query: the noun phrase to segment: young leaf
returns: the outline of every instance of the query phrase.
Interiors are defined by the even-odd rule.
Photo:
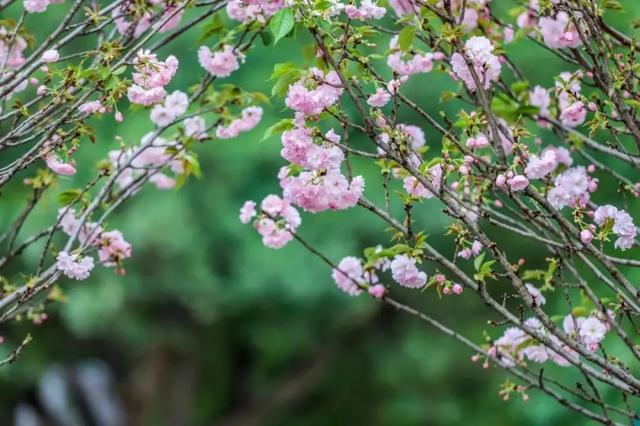
[[[400,31],[398,39],[399,46],[404,52],[408,52],[410,49],[416,34],[416,28],[413,26],[406,26]]]
[[[289,8],[286,8],[281,10],[273,16],[269,24],[269,28],[274,39],[273,44],[277,44],[279,40],[286,36],[293,29],[295,22],[293,11]]]

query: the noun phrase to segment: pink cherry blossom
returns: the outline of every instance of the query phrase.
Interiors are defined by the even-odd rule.
[[[93,258],[88,256],[84,257],[71,255],[64,251],[60,251],[57,256],[56,268],[68,277],[77,280],[83,280],[89,277],[90,273],[94,267],[94,262]]]
[[[240,68],[240,61],[244,61],[244,55],[238,52],[236,52],[234,47],[230,45],[224,45],[222,49],[213,53],[207,46],[201,46],[198,51],[198,60],[201,66],[212,75],[220,78],[229,76],[233,72]]]
[[[411,288],[419,288],[425,285],[427,280],[427,276],[425,272],[419,271],[416,265],[416,259],[412,258],[405,254],[400,255],[396,255],[391,263],[391,270],[393,279],[400,285]]]

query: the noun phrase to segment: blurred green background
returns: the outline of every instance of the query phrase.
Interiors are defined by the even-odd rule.
[[[0,425],[11,424],[19,404],[40,405],[39,381],[54,364],[68,368],[98,358],[109,367],[128,424],[139,425],[502,425],[586,424],[556,403],[533,391],[526,403],[518,397],[505,403],[496,393],[506,374],[492,367],[487,370],[469,360],[472,352],[407,316],[391,310],[363,296],[351,299],[334,286],[328,268],[294,242],[278,252],[263,247],[256,232],[238,222],[238,210],[246,199],[260,200],[269,193],[280,193],[275,174],[284,163],[277,137],[260,143],[264,130],[278,119],[288,116],[281,99],[273,98],[259,128],[234,140],[209,142],[198,148],[204,178],[190,181],[178,191],[162,192],[148,186],[110,219],[109,225],[121,230],[134,247],[134,256],[126,262],[127,274],[122,278],[99,266],[87,282],[64,282],[68,302],[48,306],[49,320],[39,327],[25,321],[1,330],[7,341],[1,348],[6,352],[29,332],[34,337],[16,364],[0,368]],[[300,233],[335,261],[390,238],[383,223],[366,211],[355,209],[343,213],[304,214]],[[493,319],[472,294],[440,299],[431,294],[394,289],[394,293],[481,343],[487,319]],[[71,188],[91,176],[93,164],[117,145],[117,134],[131,145],[152,128],[145,111],[128,114],[124,123],[115,125],[111,115],[93,121],[99,135],[96,146],[83,146],[78,153],[79,175],[60,180],[58,189]],[[275,63],[289,61],[304,65],[300,47],[305,35],[300,34],[275,46],[261,46],[254,49],[241,69],[226,80],[248,90],[270,92],[269,76]],[[534,84],[552,87],[554,74],[566,70],[560,61],[526,41],[510,52],[524,70],[533,71]],[[179,73],[168,89],[190,87],[203,70],[196,63],[199,29],[187,33],[159,54],[175,54],[181,62]],[[457,106],[437,103],[443,87],[455,88],[447,75],[434,73],[414,77],[404,90],[415,95],[433,115],[442,110],[452,116]],[[441,245],[445,220],[436,201],[430,201],[413,212],[419,225],[427,228],[433,245]],[[3,192],[1,222],[9,221],[26,194],[18,181]],[[542,264],[544,253],[520,242],[503,238],[513,257],[526,257],[531,264]],[[57,207],[55,197],[48,197],[25,231],[38,229],[51,220]],[[380,202],[377,169],[355,161],[354,168],[368,179],[367,197]],[[439,151],[440,137],[409,111],[402,111],[402,122],[423,126],[431,149]],[[35,250],[12,268],[14,273],[38,260]],[[626,12],[637,17],[640,5],[630,3]],[[49,15],[28,18],[45,25]],[[434,273],[433,265],[425,265],[426,272]]]

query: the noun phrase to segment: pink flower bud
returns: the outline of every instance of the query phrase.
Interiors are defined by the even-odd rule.
[[[521,191],[525,189],[529,184],[529,181],[525,176],[521,175],[517,175],[508,181],[510,188],[513,191]]]
[[[443,287],[442,291],[444,295],[449,295],[451,291],[449,287]]]
[[[379,299],[383,298],[386,292],[386,288],[382,284],[379,284],[369,287],[368,292],[371,296],[377,299]]]
[[[49,49],[42,54],[42,58],[41,58],[44,63],[52,63],[58,61],[59,58],[59,54],[57,50],[53,49]]]
[[[502,187],[504,186],[506,181],[506,177],[504,175],[500,174],[501,175],[498,175],[495,182],[497,187]]]
[[[463,287],[459,284],[457,283],[453,285],[453,293],[457,295],[460,295],[463,291]]]
[[[595,112],[597,109],[597,107],[595,103],[593,102],[589,102],[587,106],[588,108],[591,112]]]
[[[589,244],[592,240],[593,239],[593,235],[590,231],[585,229],[580,232],[580,240],[585,244]]]
[[[436,282],[438,282],[440,284],[444,283],[446,280],[446,276],[443,274],[436,274],[434,278],[435,278]]]
[[[117,122],[122,122],[123,120],[123,116],[121,112],[117,110],[114,116],[114,117]]]
[[[590,173],[594,173],[596,169],[596,166],[594,164],[590,164],[587,168],[587,171]]]

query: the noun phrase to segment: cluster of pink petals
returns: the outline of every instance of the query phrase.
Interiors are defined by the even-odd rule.
[[[106,112],[106,108],[102,104],[100,101],[96,100],[97,101],[89,101],[82,104],[77,108],[79,112],[84,115],[90,115],[96,113],[102,113]]]
[[[102,265],[109,267],[118,265],[125,259],[131,257],[132,247],[124,238],[121,232],[117,230],[112,230],[114,231],[102,232],[99,239],[97,241],[99,258]]]
[[[356,20],[361,20],[363,21],[371,19],[379,19],[383,17],[386,13],[386,9],[375,4],[370,0],[362,0],[359,8],[354,5],[349,5],[345,6],[344,10],[346,15],[350,18]]]
[[[409,14],[415,13],[419,11],[419,6],[415,0],[389,0],[388,3],[398,17],[402,17]]]
[[[351,182],[337,169],[330,169],[323,172],[318,170],[304,171],[296,175],[289,175],[289,170],[286,166],[280,174],[280,184],[283,190],[283,196],[293,204],[298,206],[309,212],[315,213],[327,210],[338,210],[350,208],[356,205],[364,190],[364,180],[361,175],[354,177]]]
[[[219,125],[216,130],[216,136],[220,139],[228,139],[236,137],[243,132],[247,132],[255,128],[262,119],[263,111],[261,107],[253,106],[252,107],[248,107],[242,110],[241,117],[233,120],[229,125],[225,126]]]
[[[86,222],[81,225],[80,219],[76,217],[75,209],[66,207],[60,209],[58,212],[58,217],[59,225],[64,233],[70,237],[79,228],[77,236],[78,240],[81,244],[95,244],[99,235],[104,231],[96,222]]]
[[[293,129],[284,132],[281,138],[283,147],[281,151],[281,156],[287,160],[306,169],[339,169],[344,157],[342,150],[329,142],[322,145],[315,144],[312,135],[311,129],[304,127],[297,127]],[[331,130],[326,136],[327,140],[340,140]]]
[[[476,149],[481,149],[490,146],[490,143],[488,138],[484,133],[480,132],[474,137],[468,138],[466,142],[466,146],[471,149],[475,150]]]
[[[314,67],[309,70],[309,75],[289,86],[288,92],[285,101],[286,106],[294,110],[309,116],[317,115],[337,102],[343,91],[342,83],[338,74],[334,71],[330,71],[326,75],[319,69]]]
[[[364,285],[375,284],[379,281],[376,275],[373,271],[365,271],[363,268],[362,260],[353,256],[349,256],[342,259],[337,266],[337,268],[332,269],[332,277],[337,286],[346,293],[352,296],[356,296],[362,293],[362,288]],[[380,290],[378,286],[376,292]]]
[[[57,256],[56,268],[68,277],[77,280],[83,280],[89,277],[90,273],[94,267],[94,261],[92,257],[88,256],[83,257],[71,255],[64,251],[60,251]]]
[[[516,22],[519,28],[528,29],[535,29],[537,22],[538,0],[530,0],[529,3],[528,8],[517,17]]]
[[[527,177],[523,175],[515,175],[514,177],[508,178],[506,182],[509,186],[511,190],[515,192],[522,191],[527,188],[528,184],[529,186],[529,181]]]
[[[539,289],[533,285],[529,283],[526,283],[525,286],[532,299],[536,306],[541,306],[545,304],[546,302],[546,298],[544,297]]]
[[[407,60],[403,59],[404,54],[400,49],[398,43],[398,36],[394,36],[390,42],[390,48],[392,52],[387,59],[387,64],[393,71],[402,76],[408,76],[414,74],[431,72],[433,68],[433,60],[441,60],[445,57],[441,52],[431,53],[426,53],[422,54],[418,53],[410,56]]]
[[[482,36],[473,36],[465,44],[465,55],[472,65],[479,82],[487,89],[491,86],[492,82],[498,80],[501,70],[501,63],[498,57],[492,53],[494,48],[490,40]],[[477,87],[470,69],[462,55],[456,52],[451,56],[451,63],[452,69],[456,76],[462,80],[470,91],[475,91]]]
[[[533,90],[529,94],[530,104],[539,108],[538,116],[543,117],[549,117],[550,115],[549,107],[551,103],[551,98],[549,93],[546,89],[541,86],[535,86]]]
[[[478,256],[482,250],[483,246],[481,242],[477,240],[475,240],[470,247],[467,247],[459,251],[455,256],[460,257],[467,260],[474,256]]]
[[[579,98],[581,90],[581,84],[582,72],[578,71],[574,73],[566,72],[560,73],[555,83],[556,89],[556,95],[560,110],[564,110],[571,104],[575,102]]]
[[[18,35],[11,42],[10,35],[13,32],[9,32],[5,27],[0,27],[0,64],[4,64],[8,68],[15,68],[21,66],[26,60],[23,55],[24,50],[27,48],[28,44],[26,40]]]
[[[575,48],[581,45],[581,42],[579,34],[575,26],[570,20],[569,15],[563,11],[557,13],[556,18],[548,17],[541,17],[538,22],[541,34],[542,34],[544,43],[549,47],[554,49],[567,48]]]
[[[59,60],[60,56],[58,50],[54,49],[50,49],[43,52],[41,59],[44,63],[53,63]]]
[[[613,225],[612,230],[619,238],[615,241],[614,246],[622,250],[630,249],[635,244],[635,240],[637,233],[637,229],[633,222],[632,218],[626,211],[617,209],[617,208],[611,205],[605,205],[597,208],[594,213],[594,222],[600,226],[606,223],[607,219],[613,220]]]
[[[175,185],[176,180],[158,171],[168,164],[171,171],[176,174],[182,174],[184,170],[182,161],[178,158],[170,158],[173,156],[167,152],[167,148],[173,146],[177,146],[175,141],[167,141],[163,138],[157,137],[151,142],[153,135],[153,131],[143,136],[140,147],[131,148],[124,151],[120,150],[113,150],[108,153],[108,157],[115,169],[119,171],[116,181],[121,188],[128,186],[142,173],[146,170],[153,173],[149,180],[152,183],[159,189],[172,189]]]
[[[427,276],[425,272],[419,270],[416,265],[416,259],[404,254],[395,256],[390,265],[392,277],[397,283],[403,286],[411,288],[419,288],[424,286],[427,280]]]
[[[31,13],[40,13],[46,11],[49,4],[56,3],[63,3],[65,0],[24,0],[23,5],[26,12]]]
[[[560,209],[566,206],[573,207],[586,206],[590,198],[590,193],[597,189],[597,179],[594,179],[589,176],[585,167],[581,166],[577,166],[568,169],[556,177],[554,181],[554,186],[547,195],[547,199],[554,208]]]
[[[547,347],[528,335],[521,329],[514,327],[506,329],[502,336],[496,340],[489,351],[490,355],[495,357],[499,356],[502,361],[512,365],[525,359],[538,363],[550,361],[560,366],[565,367],[571,365],[571,361],[576,362],[579,356],[577,352],[561,342],[557,337],[549,333],[537,318],[530,318],[525,321],[525,325],[543,334],[557,347],[561,349],[559,353]],[[564,319],[562,325],[564,331],[568,336],[576,341],[584,344],[588,350],[592,352],[596,351],[600,343],[604,338],[609,329],[608,320],[603,321],[595,316],[591,316],[587,318],[568,315]],[[532,289],[528,287],[529,292]],[[537,292],[534,298],[538,296]]]
[[[174,91],[165,98],[163,104],[157,104],[151,109],[150,118],[152,122],[159,126],[166,126],[172,123],[175,119],[183,114],[187,111],[189,104],[188,96],[184,92],[178,91]]]
[[[424,131],[419,127],[414,125],[404,124],[399,124],[397,127],[400,132],[406,137],[410,147],[415,150],[425,145],[426,141]]]
[[[261,206],[262,211],[267,214],[261,215],[254,223],[254,227],[262,237],[262,241],[265,246],[276,249],[284,247],[287,243],[293,239],[293,233],[301,223],[301,219],[297,210],[287,201],[276,195],[269,195],[262,201]],[[255,203],[251,204],[246,203],[241,210],[241,219],[244,223],[248,223],[255,214]]]
[[[228,2],[226,9],[228,16],[232,19],[242,22],[250,22],[256,20],[262,23],[264,23],[272,16],[281,9],[285,7],[285,0],[232,0]]]
[[[240,61],[244,61],[244,55],[236,50],[232,45],[224,45],[220,51],[213,52],[206,46],[201,46],[198,51],[198,60],[201,66],[213,76],[220,78],[229,76],[231,73],[239,69],[240,65]]]
[[[409,176],[403,179],[403,187],[412,197],[430,199],[435,195],[413,176]],[[443,170],[441,164],[437,164],[428,170],[428,176],[431,183],[435,190],[439,191],[441,187],[443,179]]]
[[[51,152],[44,157],[44,160],[48,168],[52,170],[53,172],[58,174],[68,176],[76,174],[75,162],[73,160],[66,163],[60,160],[60,159],[55,153]]]
[[[570,127],[576,127],[584,123],[587,113],[587,109],[582,101],[577,101],[568,105],[562,109],[559,117],[562,123]]]
[[[558,164],[558,160],[556,158],[556,151],[549,149],[542,152],[540,156],[534,154],[530,156],[526,167],[525,168],[525,173],[528,179],[541,179],[554,171]]]
[[[194,116],[184,120],[184,127],[185,135],[192,138],[196,140],[201,140],[207,138],[208,136],[206,132],[206,123],[203,117],[198,116]]]
[[[124,2],[113,10],[111,14],[117,29],[120,34],[129,36],[138,37],[151,27],[154,14],[158,13],[162,13],[156,20],[164,23],[159,29],[160,33],[175,29],[181,20],[184,10],[184,6],[177,11],[177,6],[163,3],[162,1],[151,1],[152,4],[161,7],[159,10],[150,9],[140,16],[134,16],[135,14],[133,2]],[[134,17],[130,22],[127,17]]]
[[[382,88],[378,88],[375,93],[367,98],[367,104],[373,107],[380,108],[385,106],[391,99],[391,95],[386,90]]]
[[[135,70],[133,77],[134,84],[130,86],[127,93],[129,100],[133,103],[149,106],[160,102],[165,98],[166,94],[164,87],[169,83],[176,73],[179,64],[177,59],[172,55],[168,57],[164,62],[159,60],[156,55],[146,50],[140,50],[133,62]]]
[[[123,2],[120,6],[113,9],[111,15],[114,20],[116,28],[121,35],[129,35],[134,37],[138,37],[143,34],[146,30],[150,28],[152,16],[149,12],[145,13],[141,16],[137,17],[132,21],[128,21],[127,18],[132,13],[128,10],[128,6],[127,2]]]

